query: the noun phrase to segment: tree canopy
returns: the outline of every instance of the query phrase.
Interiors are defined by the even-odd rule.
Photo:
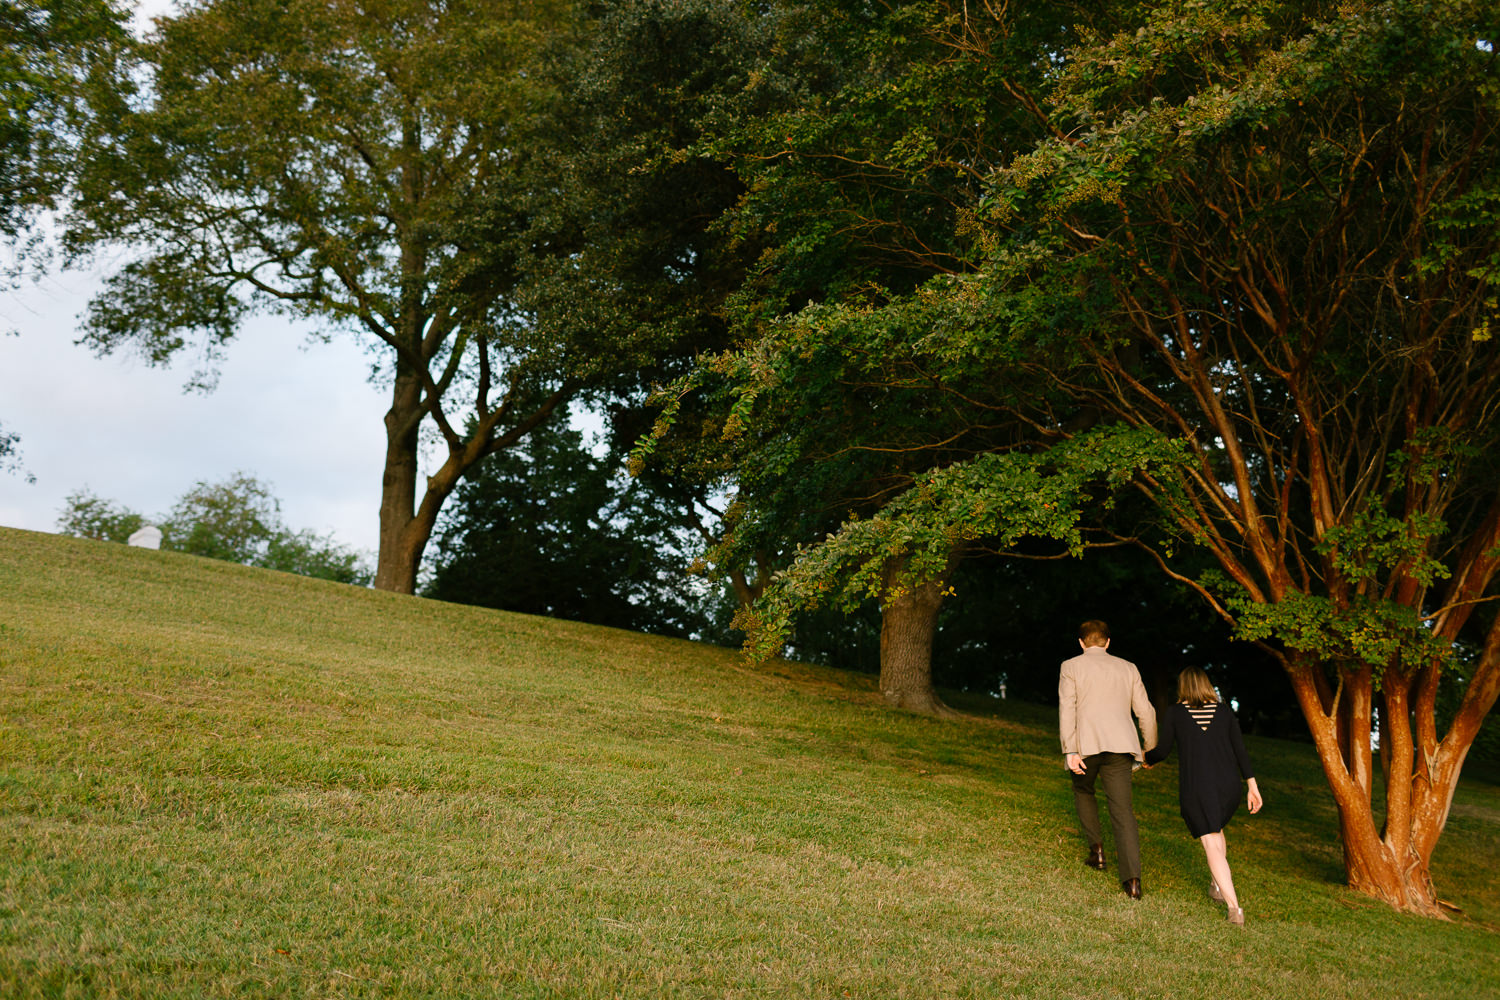
[[[19,0],[0,6],[0,241],[13,255],[0,269],[0,285],[16,279],[37,240],[28,238],[37,216],[55,207],[70,188],[76,142],[88,112],[87,91],[106,92],[117,82],[116,57],[127,38],[123,26],[128,14],[110,0]],[[21,473],[18,436],[0,427],[0,473]]]
[[[205,363],[198,380],[210,381],[219,346],[232,339],[249,310],[266,309],[315,321],[324,333],[348,332],[370,343],[372,373],[390,388],[377,586],[410,592],[437,511],[464,472],[486,454],[516,442],[574,390],[597,354],[592,346],[544,335],[514,299],[527,199],[513,146],[539,85],[522,71],[563,6],[491,0],[452,3],[400,0],[370,4],[215,0],[161,20],[139,51],[146,82],[89,132],[78,199],[69,220],[69,242],[76,254],[122,243],[139,253],[110,277],[88,312],[84,340],[101,353],[129,346],[157,364],[196,344]],[[438,467],[419,484],[419,443],[425,427],[437,445]]]
[[[1500,527],[1496,410],[1500,364],[1491,336],[1500,250],[1493,11],[1485,4],[1391,2],[1357,8],[1314,3],[1152,5],[1122,31],[1105,21],[1082,25],[1029,103],[1046,135],[1018,157],[993,156],[974,210],[973,241],[960,266],[914,290],[799,314],[743,354],[752,372],[772,371],[863,335],[939,383],[985,367],[1038,388],[1006,404],[1030,429],[1030,448],[994,450],[932,470],[870,517],[853,520],[802,553],[761,605],[769,642],[799,606],[871,592],[893,554],[906,553],[912,585],[941,576],[954,542],[976,538],[1002,549],[1024,538],[1051,538],[1076,551],[1093,537],[1135,543],[1286,669],[1339,801],[1350,883],[1407,908],[1436,911],[1427,867],[1464,757],[1500,689],[1500,617],[1493,613]],[[988,30],[967,19],[949,36],[957,59],[1005,32],[1006,11],[987,11]],[[1437,731],[1436,697],[1445,671],[1468,681],[1445,734]],[[1385,816],[1373,812],[1371,724],[1378,713],[1387,789]],[[1188,574],[1181,553],[1195,547],[1210,555],[1215,572]]]
[[[74,158],[71,154],[88,111],[87,89],[109,88],[115,81],[115,58],[125,41],[126,10],[110,0],[16,0],[0,7],[0,237],[13,241],[22,235],[37,213],[56,206],[58,197],[67,190]]]

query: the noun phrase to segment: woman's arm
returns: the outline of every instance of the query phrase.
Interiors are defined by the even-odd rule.
[[[1144,757],[1144,766],[1149,768],[1164,759],[1170,754],[1174,741],[1174,735],[1173,717],[1176,705],[1168,707],[1162,715],[1158,732],[1158,743],[1153,747],[1146,750]]]
[[[1228,715],[1231,749],[1234,754],[1242,777],[1248,779],[1253,779],[1254,773],[1244,743],[1237,717],[1231,708],[1226,704],[1221,703],[1223,711]]]

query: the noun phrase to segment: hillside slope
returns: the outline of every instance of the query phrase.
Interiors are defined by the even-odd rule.
[[[1405,918],[1343,889],[1331,807],[1309,748],[1251,740],[1268,808],[1230,826],[1231,859],[1250,923],[1234,931],[1204,894],[1206,868],[1176,814],[1175,772],[1168,766],[1137,777],[1147,898],[1132,904],[1109,875],[1084,869],[1069,789],[1056,754],[1055,711],[1011,702],[969,706],[976,715],[947,723],[885,711],[866,678],[786,663],[752,669],[737,651],[369,591],[178,555],[0,528],[0,996],[1007,997],[1449,997],[1499,994],[1500,789],[1466,784],[1436,862],[1440,893],[1464,910],[1454,922]]]

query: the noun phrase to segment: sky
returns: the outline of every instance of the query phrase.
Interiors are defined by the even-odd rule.
[[[367,342],[343,332],[324,343],[313,326],[272,315],[248,318],[218,365],[219,381],[212,393],[185,390],[199,365],[191,347],[168,367],[153,367],[127,350],[100,358],[79,343],[79,319],[113,265],[127,259],[122,255],[88,272],[51,271],[12,289],[0,284],[0,432],[18,436],[20,474],[0,470],[0,525],[53,533],[68,497],[81,489],[151,519],[167,514],[178,499],[199,483],[219,483],[240,472],[260,480],[280,502],[283,525],[294,531],[311,530],[373,557],[378,547],[378,514],[385,443],[383,417],[390,404],[387,389],[368,380]],[[135,8],[135,31],[146,31],[150,18],[171,13],[172,0],[144,0]],[[574,415],[574,425],[590,435],[603,429],[596,415]],[[436,453],[423,452],[420,471],[427,474],[441,462]]]
[[[83,488],[147,517],[166,513],[177,499],[200,481],[219,482],[240,471],[261,479],[278,499],[286,527],[332,535],[341,544],[373,553],[378,545],[378,512],[384,439],[382,417],[389,403],[380,388],[367,382],[369,366],[361,345],[345,333],[329,343],[308,343],[308,326],[296,327],[280,317],[255,317],[246,324],[223,360],[217,390],[208,395],[183,390],[196,368],[191,350],[170,368],[153,368],[125,354],[98,359],[77,341],[77,318],[101,284],[101,273],[52,272],[15,290],[0,288],[0,429],[19,436],[20,462],[30,477],[0,471],[0,525],[51,532],[68,495]],[[136,21],[168,11],[167,0],[144,0]]]
[[[297,327],[278,317],[253,317],[226,351],[217,388],[210,393],[183,390],[196,368],[192,351],[168,368],[155,368],[126,353],[99,358],[77,341],[77,317],[100,286],[100,275],[63,272],[0,294],[0,332],[0,355],[0,429],[18,435],[22,475],[0,472],[0,525],[51,533],[69,494],[82,489],[149,517],[166,513],[177,499],[199,482],[219,482],[240,471],[264,481],[279,500],[286,527],[332,535],[341,544],[373,553],[377,546],[386,395],[366,378],[370,366],[361,345],[345,334],[327,343],[308,340],[308,326]]]

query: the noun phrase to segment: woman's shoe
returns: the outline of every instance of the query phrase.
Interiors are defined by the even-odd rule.
[[[1223,894],[1217,883],[1211,881],[1210,889],[1208,891],[1209,898],[1217,902],[1223,902],[1224,898]]]
[[[1239,926],[1243,926],[1245,921],[1244,910],[1240,907],[1229,907],[1227,914],[1227,921],[1231,924]]]

